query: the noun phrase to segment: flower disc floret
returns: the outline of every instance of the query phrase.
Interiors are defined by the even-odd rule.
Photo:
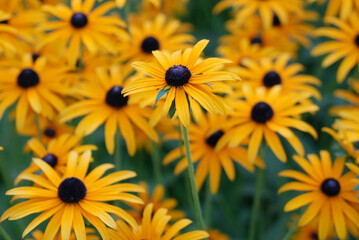
[[[255,36],[257,37],[252,38],[250,42],[252,45],[255,44],[263,45],[262,44],[262,38],[259,36]]]
[[[276,85],[281,84],[282,81],[280,75],[275,71],[270,71],[266,73],[266,74],[263,78],[263,82],[264,86],[268,87],[272,87]]]
[[[46,154],[42,159],[52,167],[55,167],[58,161],[58,159],[54,154],[48,153],[50,154]]]
[[[143,52],[151,54],[153,52],[151,51],[159,50],[160,46],[160,44],[158,40],[154,37],[150,36],[151,37],[146,37],[143,41],[141,45],[141,48]]]
[[[67,178],[61,182],[58,188],[58,196],[63,202],[68,203],[77,203],[84,198],[85,198],[87,191],[87,189],[84,183],[79,179],[75,177],[69,177],[71,178]]]
[[[321,186],[321,191],[328,196],[333,197],[333,196],[337,196],[340,192],[341,189],[340,184],[337,180],[332,178],[327,178],[329,179],[324,180]]]
[[[257,102],[253,107],[251,113],[251,119],[256,122],[261,123],[265,123],[270,120],[273,117],[274,113],[272,107],[268,104],[264,102]]]
[[[221,130],[219,130],[215,132],[206,139],[206,143],[210,146],[214,148],[219,140],[224,134],[225,133]]]
[[[48,137],[52,138],[55,137],[56,133],[55,129],[51,128],[47,128],[44,130],[44,134]]]
[[[105,101],[106,101],[107,104],[115,108],[120,108],[126,106],[128,101],[128,96],[124,97],[122,93],[123,88],[120,86],[114,86],[107,92]]]
[[[17,84],[22,88],[26,89],[38,85],[40,80],[39,75],[33,70],[29,68],[26,68],[21,71],[17,78]]]
[[[88,21],[88,20],[87,16],[83,13],[79,12],[75,13],[74,13],[71,18],[71,25],[74,27],[80,29],[78,28],[83,28],[87,25]]]
[[[168,85],[174,86],[179,87],[177,86],[182,86],[188,83],[192,75],[190,70],[185,66],[181,65],[174,65],[167,70],[165,74],[165,80]]]

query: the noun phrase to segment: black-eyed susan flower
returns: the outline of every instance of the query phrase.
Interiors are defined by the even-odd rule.
[[[47,146],[43,145],[37,138],[32,138],[27,142],[27,146],[28,150],[32,152],[37,157],[41,159],[57,171],[60,175],[64,173],[64,170],[68,161],[68,156],[70,151],[76,151],[80,153],[86,150],[97,150],[97,147],[93,145],[80,145],[81,137],[76,136],[69,134],[64,134],[50,141]],[[36,165],[32,161],[31,164],[16,177],[15,184],[17,184],[21,180],[23,175],[36,173],[40,168]]]
[[[299,228],[299,229],[296,233],[291,239],[292,240],[319,240],[318,229],[318,221],[313,221],[307,225],[304,226]],[[331,230],[329,236],[323,239],[324,240],[332,240],[334,237],[335,235]]]
[[[299,156],[293,156],[294,161],[306,172],[304,173],[293,170],[285,170],[279,173],[279,176],[292,178],[298,181],[288,183],[282,186],[278,192],[280,193],[288,191],[297,191],[306,192],[289,201],[284,207],[284,211],[291,211],[309,205],[300,219],[297,226],[304,226],[310,223],[315,217],[319,217],[318,228],[318,233],[319,239],[326,239],[334,224],[336,233],[340,239],[346,239],[348,226],[347,221],[349,221],[358,228],[359,224],[358,220],[359,216],[358,212],[352,205],[359,203],[358,194],[359,190],[354,190],[355,183],[351,180],[356,176],[351,172],[342,175],[345,163],[345,158],[341,157],[337,157],[333,164],[329,152],[322,150],[320,156],[313,154],[306,155],[309,160]]]
[[[359,2],[356,0],[328,0],[328,4],[325,16],[330,17],[334,17],[338,15],[339,13],[340,18],[344,20],[348,18],[353,11],[359,10]],[[313,2],[317,2],[322,3],[327,1],[325,0],[309,0],[307,1],[311,3]]]
[[[213,229],[208,231],[209,235],[209,240],[230,240],[230,238],[229,237],[218,230],[217,229]]]
[[[100,68],[96,69],[97,74],[93,81],[86,81],[79,87],[78,91],[79,95],[83,96],[83,99],[71,105],[60,113],[60,121],[64,122],[80,116],[86,115],[79,123],[76,128],[75,133],[79,135],[88,135],[95,131],[99,126],[105,123],[105,141],[108,152],[113,155],[115,146],[114,139],[118,127],[126,143],[128,151],[131,156],[135,154],[136,148],[136,139],[133,125],[135,125],[143,131],[151,140],[158,141],[157,133],[149,126],[148,121],[153,111],[149,108],[140,108],[138,104],[131,101],[131,97],[123,95],[123,90],[127,83],[126,82],[132,71],[131,67],[127,65],[122,66],[114,65],[110,69]]]
[[[227,8],[232,7],[235,9],[236,21],[240,24],[244,23],[247,19],[258,12],[261,18],[262,26],[263,24],[264,29],[270,29],[275,23],[273,19],[275,15],[281,22],[286,23],[290,17],[290,13],[296,13],[300,12],[304,4],[302,0],[282,1],[284,0],[265,0],[267,1],[259,0],[223,0],[218,3],[214,9],[215,12],[219,12]]]
[[[242,89],[244,99],[234,100],[233,107],[233,111],[229,112],[231,119],[223,124],[228,130],[218,142],[216,148],[219,152],[227,143],[229,147],[236,147],[249,137],[248,150],[248,155],[249,161],[253,163],[257,155],[261,143],[264,137],[266,143],[277,157],[279,159],[285,162],[287,158],[281,142],[277,134],[279,134],[289,142],[298,154],[304,155],[304,148],[299,138],[293,133],[292,128],[309,133],[316,138],[317,134],[314,128],[309,124],[300,119],[300,114],[318,111],[318,106],[314,105],[311,101],[304,101],[311,95],[308,93],[292,93],[282,94],[281,86],[274,86],[268,90],[264,87],[259,87],[253,90],[249,85],[245,84]]]
[[[334,122],[333,127],[338,130],[343,131],[345,131],[345,136],[349,142],[353,143],[359,141],[359,136],[358,132],[359,128],[359,123],[358,119],[359,115],[359,109],[349,109],[351,110],[346,110],[338,111],[336,114],[339,118]]]
[[[352,13],[347,21],[342,20],[332,17],[326,18],[325,21],[326,23],[334,25],[336,27],[323,27],[316,30],[316,35],[326,37],[332,40],[322,43],[316,47],[311,52],[313,56],[317,56],[325,54],[329,54],[323,59],[322,66],[325,68],[342,59],[343,59],[338,69],[337,74],[337,80],[340,84],[346,77],[352,68],[358,65],[359,59],[359,17],[357,13]]]
[[[41,159],[34,158],[33,162],[37,167],[41,169],[44,175],[39,176],[32,174],[23,175],[23,178],[37,184],[36,186],[20,187],[9,190],[5,194],[13,196],[17,199],[26,199],[26,200],[11,207],[2,214],[0,221],[4,221],[5,219],[16,220],[37,213],[41,213],[36,218],[32,220],[23,232],[23,238],[40,224],[50,218],[44,236],[45,239],[53,239],[61,227],[61,239],[69,239],[72,229],[77,239],[86,239],[86,231],[84,218],[95,227],[103,239],[109,239],[109,232],[106,226],[116,229],[116,222],[110,214],[113,214],[122,219],[132,226],[136,230],[138,230],[136,222],[127,212],[120,208],[107,203],[109,201],[119,200],[127,202],[133,202],[141,204],[143,200],[128,192],[140,192],[144,189],[135,184],[125,183],[117,183],[136,176],[136,173],[131,171],[118,171],[102,177],[105,172],[114,167],[112,164],[103,164],[97,167],[87,175],[87,172],[91,158],[91,151],[86,151],[80,156],[75,152],[70,152],[68,163],[63,176],[61,176],[50,166]]]
[[[125,94],[124,96],[149,91],[153,92],[157,101],[165,96],[165,102],[162,108],[162,115],[165,116],[173,109],[173,114],[177,113],[181,122],[185,127],[189,127],[190,117],[190,107],[188,102],[189,97],[198,102],[203,108],[212,113],[219,113],[224,114],[225,109],[221,98],[212,93],[211,83],[218,81],[231,80],[239,80],[238,76],[232,73],[225,71],[219,71],[218,67],[226,63],[231,63],[231,61],[218,58],[209,58],[202,61],[197,61],[209,41],[207,40],[201,40],[192,48],[187,48],[184,52],[178,51],[171,54],[165,51],[154,51],[153,53],[157,61],[156,63],[135,62],[131,65],[138,70],[149,77],[137,78],[132,82],[123,90]]]
[[[207,117],[203,117],[198,124],[191,124],[189,127],[189,134],[192,157],[192,161],[198,164],[196,171],[196,180],[197,190],[201,189],[205,180],[209,175],[210,189],[213,194],[217,193],[220,185],[222,167],[229,180],[234,181],[236,173],[234,162],[238,163],[250,172],[254,172],[254,165],[249,162],[247,149],[243,147],[238,146],[230,148],[226,146],[216,153],[215,148],[217,143],[222,137],[226,133],[226,129],[218,129],[218,126],[223,125],[223,122],[227,122],[225,118],[217,115],[210,115]],[[175,175],[180,173],[187,168],[188,163],[185,155],[184,157],[185,149],[177,148],[168,153],[168,154],[163,160],[163,164],[169,164],[177,159],[181,158],[174,170]],[[258,157],[255,160],[255,164],[263,168],[265,163]]]
[[[163,185],[159,184],[154,187],[153,191],[150,191],[148,184],[144,182],[140,182],[140,186],[146,190],[143,192],[139,193],[139,197],[143,200],[144,204],[129,204],[135,210],[129,212],[136,220],[140,225],[142,220],[144,210],[147,205],[151,203],[153,206],[153,211],[155,212],[160,209],[163,208],[167,209],[167,213],[171,218],[171,220],[177,220],[185,217],[185,213],[183,211],[174,209],[178,206],[178,201],[173,198],[165,198],[165,188]]]
[[[38,230],[36,230],[31,233],[32,237],[33,238],[28,238],[25,240],[45,240],[43,231]],[[95,235],[95,230],[91,228],[86,228],[86,240],[99,240],[99,237]],[[58,235],[54,236],[53,240],[64,240],[61,238],[61,234],[56,234]],[[76,233],[72,232],[69,238],[69,240],[76,240],[75,234]]]
[[[31,54],[25,54],[20,62],[16,65],[6,68],[0,69],[0,118],[6,109],[17,101],[16,108],[16,127],[20,132],[24,127],[29,113],[33,112],[52,119],[57,112],[65,108],[65,103],[61,96],[65,94],[67,90],[67,86],[62,82],[68,77],[69,69],[66,65],[59,65],[55,67],[48,64],[46,57],[40,57],[34,60]]]
[[[185,228],[193,222],[187,219],[181,219],[172,224],[168,223],[171,219],[171,215],[168,215],[168,209],[162,208],[156,211],[153,210],[153,204],[148,204],[145,208],[143,214],[142,220],[138,227],[134,228],[130,226],[121,220],[117,222],[117,231],[110,229],[110,239],[113,240],[121,239],[122,240],[141,240],[145,239],[168,240],[198,240],[207,238],[209,235],[204,231],[197,230],[185,233],[180,233],[181,230]]]
[[[186,25],[181,24],[178,20],[173,20],[169,19],[163,14],[158,14],[152,19],[146,18],[142,20],[138,20],[139,16],[135,15],[130,16],[128,29],[129,35],[125,38],[121,39],[120,44],[118,44],[119,49],[119,60],[126,61],[124,60],[139,61],[149,61],[154,60],[152,53],[152,51],[159,50],[167,50],[171,52],[178,50],[182,50],[191,46],[195,39],[193,36],[187,33],[190,28]]]
[[[335,116],[337,116],[342,112],[354,110],[358,110],[359,108],[359,81],[355,79],[349,79],[350,90],[339,89],[334,92],[335,97],[339,98],[349,103],[349,105],[347,105],[335,106],[330,109],[330,113]]]
[[[118,36],[124,36],[124,30],[120,28],[125,26],[125,23],[117,16],[103,16],[115,7],[115,2],[111,1],[102,4],[93,10],[95,0],[71,0],[71,8],[63,4],[54,6],[52,5],[47,5],[43,6],[43,10],[60,19],[55,21],[50,21],[42,23],[38,28],[42,31],[51,31],[39,40],[37,47],[41,48],[45,46],[50,45],[59,49],[66,49],[67,59],[70,66],[75,66],[77,60],[80,56],[82,44],[91,54],[97,54],[100,50],[114,54],[116,53],[116,46],[115,41]]]
[[[315,77],[299,73],[304,70],[303,64],[295,63],[289,63],[291,57],[287,54],[282,54],[275,58],[263,58],[258,61],[247,59],[241,62],[241,66],[237,68],[233,68],[233,72],[242,77],[243,83],[246,83],[250,85],[254,88],[261,86],[268,88],[278,85],[282,86],[283,92],[296,92],[301,93],[306,92],[317,98],[321,97],[320,93],[313,85],[320,85],[321,81]]]
[[[187,13],[188,7],[187,9],[187,4],[189,0],[168,0],[164,1],[156,0],[144,0],[143,2],[142,0],[141,12],[154,16],[158,14],[163,13],[170,16],[185,15],[183,14]]]

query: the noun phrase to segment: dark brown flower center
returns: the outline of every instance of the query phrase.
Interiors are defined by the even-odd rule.
[[[263,78],[263,83],[266,87],[270,87],[269,88],[279,84],[281,84],[281,78],[279,74],[277,72],[273,71],[270,71],[266,73],[266,74]]]
[[[332,178],[329,178],[322,182],[321,189],[323,193],[330,197],[335,196],[337,196],[340,192],[341,189],[340,184],[337,180]]]
[[[29,68],[25,69],[23,69],[20,73],[17,78],[17,85],[25,89],[36,86],[39,83],[40,79],[37,73],[33,70]]]
[[[63,202],[68,203],[77,203],[84,198],[85,198],[87,191],[87,189],[84,183],[79,179],[75,177],[70,177],[72,178],[67,178],[63,180],[60,184],[58,188],[58,196]]]
[[[168,85],[175,86],[182,86],[188,83],[192,75],[190,71],[186,66],[180,65],[174,65],[167,70],[165,74],[165,81],[166,81]]]
[[[44,130],[44,134],[48,137],[52,138],[55,137],[56,133],[55,129],[51,128],[47,128]]]
[[[221,130],[219,130],[215,132],[206,139],[206,142],[209,146],[214,148],[219,140],[224,134],[225,133]]]
[[[251,39],[251,43],[252,45],[257,44],[262,45],[262,40],[261,35],[260,37],[259,35]]]
[[[268,121],[272,118],[274,114],[273,110],[271,106],[264,102],[259,102],[253,106],[251,113],[251,119],[256,122],[259,123],[265,123]]]
[[[52,167],[54,168],[56,166],[58,159],[54,154],[49,153],[42,158],[43,160],[44,161]]]
[[[358,46],[359,48],[359,34],[355,37],[354,41],[357,47]]]
[[[88,18],[87,17],[84,13],[78,12],[76,13],[74,13],[71,18],[71,25],[74,27],[79,29],[84,27],[86,26],[88,22]]]
[[[273,26],[280,26],[281,24],[279,17],[275,14],[274,13],[273,20]]]
[[[128,100],[128,96],[124,97],[122,93],[123,88],[120,86],[114,86],[107,92],[105,101],[106,101],[107,104],[115,108],[120,108],[127,105]]]
[[[155,38],[151,36],[144,39],[141,45],[141,48],[143,52],[151,54],[153,52],[151,51],[159,50],[160,46],[160,45],[159,41]]]

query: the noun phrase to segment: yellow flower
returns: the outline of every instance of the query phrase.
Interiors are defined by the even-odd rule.
[[[230,240],[230,238],[226,235],[222,233],[218,230],[209,230],[209,240]]]
[[[171,52],[188,48],[195,40],[193,36],[187,33],[189,29],[188,25],[183,25],[177,20],[170,20],[163,14],[158,14],[152,19],[137,19],[141,16],[135,15],[131,15],[129,19],[129,24],[128,28],[129,34],[125,38],[121,39],[119,46],[119,60],[124,61],[128,60],[133,61],[150,61],[154,60],[152,53],[152,51],[159,50],[167,50]]]
[[[264,29],[270,29],[275,23],[272,18],[276,15],[281,22],[286,23],[290,17],[290,13],[296,13],[300,12],[304,4],[302,0],[293,0],[289,1],[277,0],[265,0],[267,1],[259,0],[223,0],[218,3],[214,9],[217,13],[229,7],[234,7],[235,9],[236,21],[240,24],[244,23],[247,19],[258,12],[259,12]]]
[[[167,214],[171,217],[171,220],[177,220],[185,217],[185,213],[183,211],[174,209],[178,204],[177,200],[173,198],[163,199],[165,195],[165,190],[164,186],[159,184],[155,186],[152,192],[152,196],[147,183],[143,182],[140,182],[140,186],[146,190],[143,192],[139,193],[139,197],[144,201],[144,205],[140,204],[130,204],[131,207],[135,209],[135,211],[128,211],[136,220],[138,224],[141,224],[144,209],[146,205],[151,203],[153,206],[153,211],[155,212],[160,209],[164,208],[168,210]]]
[[[349,17],[351,13],[357,10],[359,10],[359,2],[356,0],[328,0],[328,4],[325,16],[329,17],[327,16],[333,17],[338,15],[338,12],[340,17],[340,18],[345,20]],[[324,3],[326,0],[309,0],[307,1],[311,3],[314,2]]]
[[[238,163],[250,172],[254,172],[254,165],[248,161],[248,150],[242,147],[225,147],[216,153],[215,148],[218,142],[226,132],[226,130],[217,128],[227,121],[225,118],[215,115],[210,115],[207,117],[203,117],[198,125],[192,124],[189,127],[189,134],[192,157],[192,161],[198,164],[196,171],[196,181],[197,189],[200,190],[207,176],[209,176],[210,188],[213,194],[217,193],[220,185],[222,167],[229,180],[234,181],[236,173],[234,162]],[[180,173],[186,169],[188,165],[187,159],[184,155],[185,149],[182,147],[169,152],[167,156],[163,160],[163,164],[168,164],[179,158],[181,158],[174,171],[176,175]],[[255,161],[256,166],[264,168],[264,162],[258,156]]]
[[[310,84],[317,85],[321,84],[320,80],[313,76],[300,74],[300,73],[304,68],[301,64],[297,63],[289,64],[290,56],[287,54],[282,54],[275,58],[263,58],[258,61],[247,59],[242,61],[242,65],[237,68],[233,68],[233,72],[242,77],[244,83],[251,85],[254,88],[261,86],[268,88],[278,85],[282,86],[283,92],[286,93],[295,92],[300,93],[307,92],[318,99],[322,98],[320,92]]]
[[[341,63],[337,72],[337,80],[340,84],[346,77],[352,68],[358,65],[359,53],[359,17],[357,13],[352,13],[349,18],[347,22],[336,18],[330,17],[325,19],[326,23],[332,24],[337,28],[331,27],[325,27],[319,28],[316,32],[317,36],[322,36],[333,39],[330,41],[328,41],[319,45],[312,50],[312,55],[317,56],[329,53],[322,62],[322,66],[325,68],[331,65],[337,61],[342,58],[344,59]]]
[[[18,100],[16,108],[16,128],[20,131],[24,128],[28,114],[32,112],[43,115],[49,118],[53,118],[56,112],[65,108],[65,103],[60,96],[66,93],[67,87],[63,82],[68,76],[69,71],[69,67],[59,65],[55,67],[49,65],[45,57],[40,57],[33,61],[31,54],[25,54],[23,57],[21,62],[14,66],[7,68],[0,69],[0,118],[6,109]]]
[[[71,8],[70,8],[63,4],[54,6],[52,5],[47,5],[43,6],[43,10],[53,15],[59,19],[58,21],[51,21],[43,23],[39,27],[40,31],[51,31],[39,40],[38,48],[41,48],[50,44],[53,47],[67,50],[67,59],[70,66],[75,66],[76,62],[80,55],[80,50],[81,43],[91,54],[95,54],[101,50],[112,54],[116,53],[116,48],[115,39],[119,36],[123,36],[125,31],[119,27],[125,27],[125,23],[117,16],[102,16],[115,7],[115,3],[111,1],[102,4],[95,9],[93,9],[95,0],[71,0]]]
[[[330,109],[330,113],[335,116],[338,116],[342,112],[354,110],[358,110],[359,108],[359,80],[355,79],[349,79],[349,83],[352,90],[353,91],[349,91],[341,89],[336,90],[334,93],[335,96],[350,103],[350,105],[335,106]]]
[[[266,144],[270,147],[273,152],[281,161],[285,162],[287,158],[281,142],[277,134],[279,134],[289,142],[298,154],[304,155],[304,148],[299,138],[293,132],[290,128],[292,128],[309,133],[316,138],[317,134],[313,127],[299,118],[301,114],[311,112],[316,112],[319,108],[310,101],[307,101],[310,93],[292,93],[282,94],[281,86],[274,86],[268,90],[263,87],[252,89],[249,85],[245,84],[242,89],[244,100],[233,100],[233,111],[229,113],[230,119],[223,124],[226,128],[230,128],[219,141],[216,146],[216,150],[220,150],[227,144],[231,147],[237,146],[249,137],[248,152],[249,161],[253,163],[256,157],[263,138],[265,138]]]
[[[135,177],[137,173],[130,171],[118,171],[101,178],[105,171],[114,167],[112,164],[103,164],[97,167],[87,175],[87,172],[91,158],[91,151],[88,150],[80,156],[75,152],[70,152],[68,163],[63,176],[59,176],[47,163],[40,159],[34,158],[33,162],[37,167],[41,169],[44,175],[26,174],[23,178],[36,183],[36,186],[14,188],[6,192],[7,195],[11,195],[19,199],[28,199],[25,201],[17,204],[5,211],[1,217],[0,221],[4,221],[5,219],[16,220],[35,213],[42,213],[27,226],[23,233],[23,237],[47,219],[51,218],[44,234],[44,239],[52,239],[57,233],[61,226],[61,235],[62,239],[68,239],[73,228],[77,239],[86,239],[85,223],[83,217],[97,229],[103,239],[109,239],[109,234],[106,225],[111,228],[116,228],[116,224],[113,218],[109,213],[113,214],[124,220],[136,229],[136,221],[125,211],[118,207],[106,203],[107,201],[122,200],[126,202],[133,202],[141,204],[142,200],[135,196],[125,192],[141,192],[143,189],[138,185],[126,183],[120,184],[116,184],[120,181],[130,178]]]
[[[151,108],[140,108],[137,103],[133,103],[129,97],[123,95],[123,89],[127,83],[126,81],[133,70],[128,65],[122,66],[112,65],[108,71],[104,68],[96,68],[97,74],[93,80],[84,82],[78,89],[79,95],[85,98],[71,105],[60,113],[60,121],[64,122],[83,115],[86,115],[77,126],[75,132],[78,135],[88,135],[95,131],[101,124],[105,123],[105,139],[106,147],[109,153],[113,155],[115,145],[114,140],[118,125],[121,134],[125,140],[129,154],[133,156],[136,150],[136,139],[133,125],[135,125],[145,132],[148,137],[157,142],[158,138],[156,133],[149,125],[147,121],[151,115]]]
[[[130,83],[124,90],[125,96],[136,93],[150,91],[157,95],[156,100],[160,100],[162,97],[166,96],[165,102],[162,108],[162,115],[166,116],[171,109],[173,115],[176,111],[181,122],[185,127],[189,127],[190,117],[190,107],[188,101],[197,101],[203,108],[212,113],[220,113],[224,116],[224,106],[221,98],[212,93],[211,84],[217,81],[232,80],[236,80],[240,78],[232,73],[224,71],[218,71],[218,66],[227,63],[231,63],[231,61],[217,58],[211,58],[198,62],[197,61],[203,50],[209,42],[208,40],[201,40],[192,49],[188,48],[184,52],[178,51],[171,54],[167,52],[155,51],[153,53],[158,63],[135,62],[133,65],[137,70],[149,76],[137,79]]]
[[[166,15],[173,16],[182,15],[186,13],[188,9],[187,8],[188,0],[143,0],[142,3],[141,9],[141,13],[149,14],[153,16],[154,16],[160,13],[165,13]]]
[[[333,164],[329,152],[325,151],[320,151],[320,157],[314,154],[308,154],[309,161],[302,157],[298,156],[293,157],[294,161],[304,170],[306,174],[293,170],[285,170],[279,173],[279,176],[292,178],[298,181],[288,183],[282,186],[278,192],[280,193],[288,191],[301,191],[306,192],[289,201],[284,207],[284,211],[292,211],[304,206],[309,205],[304,214],[300,219],[298,225],[304,226],[310,223],[315,217],[319,217],[319,223],[318,231],[319,239],[325,239],[328,235],[334,224],[337,235],[341,239],[346,239],[347,235],[347,226],[346,219],[359,228],[359,215],[356,209],[351,205],[359,203],[357,198],[358,190],[353,190],[355,184],[352,180],[355,176],[353,173],[349,172],[342,176],[345,162],[345,158],[337,157]]]
[[[91,228],[86,228],[86,240],[99,240],[99,236],[98,238],[95,234],[95,230]],[[32,236],[34,238],[29,238],[25,240],[45,240],[44,235],[44,233],[39,230],[35,230],[37,231],[33,231]],[[64,240],[61,238],[61,234],[57,234],[54,238],[53,240]],[[75,234],[73,233],[71,233],[69,240],[76,240]]]
[[[141,240],[145,239],[168,240],[198,240],[207,238],[209,235],[204,231],[197,230],[181,234],[179,232],[186,227],[192,223],[192,221],[187,219],[181,219],[177,221],[172,225],[168,223],[172,218],[168,214],[168,209],[162,208],[156,211],[153,211],[153,204],[148,204],[144,210],[141,224],[136,228],[132,228],[122,221],[117,221],[117,227],[116,231],[111,229],[110,232],[110,240],[117,240],[119,239],[124,240]]]
[[[50,141],[46,147],[36,138],[30,139],[27,143],[27,147],[29,151],[33,152],[36,157],[40,158],[49,165],[53,168],[61,175],[63,174],[68,160],[68,156],[71,151],[76,151],[80,153],[87,150],[97,150],[97,147],[93,145],[80,145],[81,138],[70,134],[64,134]],[[15,181],[16,186],[21,180],[23,175],[36,173],[40,168],[35,164],[31,163],[29,167],[22,171],[17,177]]]

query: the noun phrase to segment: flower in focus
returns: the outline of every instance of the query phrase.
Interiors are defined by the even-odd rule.
[[[153,211],[153,204],[148,204],[144,210],[141,225],[135,228],[131,227],[127,224],[121,220],[117,222],[117,231],[110,229],[110,240],[117,240],[119,239],[124,240],[141,240],[145,239],[168,240],[198,240],[207,238],[209,235],[204,231],[197,230],[181,234],[180,231],[192,223],[192,221],[187,219],[181,219],[177,221],[173,224],[169,224],[171,217],[168,213],[168,209],[162,208],[156,211]]]
[[[330,53],[325,57],[322,63],[322,67],[326,68],[339,60],[343,58],[343,60],[340,65],[337,72],[337,82],[342,83],[352,68],[358,65],[359,57],[359,17],[357,13],[352,13],[347,21],[342,20],[332,17],[325,19],[326,23],[334,25],[336,27],[323,27],[316,30],[316,35],[333,39],[323,43],[314,48],[311,52],[313,56],[317,56]]]
[[[237,22],[240,24],[244,23],[247,19],[258,12],[259,12],[264,29],[270,29],[275,23],[273,20],[275,15],[279,20],[281,22],[286,23],[290,17],[290,13],[298,13],[303,7],[303,1],[301,0],[281,1],[283,0],[265,0],[267,1],[259,0],[223,0],[218,3],[214,9],[217,13],[229,7],[234,7]]]
[[[152,51],[159,50],[167,50],[171,52],[184,49],[190,47],[191,43],[195,40],[193,36],[187,33],[189,27],[180,23],[178,20],[170,20],[163,14],[158,14],[152,19],[137,20],[139,16],[130,16],[129,21],[129,35],[120,41],[119,48],[119,60],[123,61],[127,60],[136,61],[149,61],[154,60],[152,53]]]
[[[72,134],[64,134],[50,141],[46,147],[36,138],[30,139],[27,143],[27,148],[37,157],[41,159],[57,171],[61,175],[63,174],[67,164],[70,151],[75,151],[81,153],[87,150],[97,150],[97,147],[93,145],[80,145],[81,137],[70,135]],[[21,172],[17,177],[14,183],[17,185],[24,175],[36,173],[39,169],[37,165],[31,162],[30,166]]]
[[[254,88],[261,86],[268,88],[278,85],[282,86],[283,92],[287,93],[293,92],[302,93],[306,92],[319,99],[321,96],[320,92],[310,84],[317,85],[321,84],[320,80],[313,76],[300,74],[300,72],[304,69],[303,65],[296,63],[289,64],[290,56],[287,54],[282,54],[275,58],[263,58],[258,61],[250,59],[243,60],[241,64],[238,68],[233,68],[233,72],[242,77],[243,83],[249,84]]]
[[[112,54],[116,54],[116,46],[115,41],[119,36],[123,36],[126,32],[120,27],[125,27],[125,23],[117,16],[103,16],[115,7],[115,3],[111,1],[102,4],[95,9],[93,9],[95,0],[71,0],[71,8],[63,4],[54,6],[52,5],[47,5],[43,6],[43,10],[58,18],[59,20],[42,23],[39,27],[40,30],[44,32],[51,31],[38,41],[38,48],[41,48],[50,45],[58,49],[67,49],[67,59],[70,66],[75,66],[76,62],[80,55],[80,48],[81,44],[92,54],[96,54],[101,50]]]
[[[192,123],[189,127],[189,136],[193,163],[199,162],[196,171],[196,180],[197,190],[201,189],[206,178],[209,176],[210,188],[213,194],[217,193],[220,185],[222,167],[230,181],[234,181],[236,173],[234,162],[238,163],[250,172],[254,172],[254,166],[248,159],[248,151],[243,147],[236,146],[231,148],[226,146],[216,153],[215,148],[217,143],[222,137],[226,133],[225,129],[218,129],[218,126],[223,125],[225,118],[215,115],[210,115],[207,117],[203,117],[197,125]],[[188,164],[187,159],[184,154],[185,152],[184,146],[171,151],[163,160],[163,164],[168,164],[179,158],[182,158],[175,168],[174,173],[177,175],[187,168]],[[254,163],[258,166],[264,168],[264,162],[258,156]]]
[[[319,239],[326,239],[334,224],[337,235],[341,239],[346,239],[348,226],[347,221],[350,221],[357,229],[359,226],[359,215],[353,204],[359,204],[357,197],[359,190],[353,190],[355,184],[352,180],[356,176],[351,172],[342,175],[345,163],[345,158],[337,157],[333,164],[329,152],[322,150],[320,153],[320,157],[314,154],[308,154],[309,161],[302,157],[298,156],[293,156],[294,161],[305,171],[305,174],[301,172],[293,170],[285,170],[279,173],[279,176],[292,178],[298,181],[288,183],[282,186],[278,191],[279,194],[288,191],[301,191],[306,192],[289,201],[284,208],[286,212],[294,210],[304,206],[309,205],[305,212],[299,221],[298,226],[304,226],[310,223],[315,217],[319,217],[318,228]]]
[[[107,150],[110,154],[114,154],[115,143],[114,139],[118,127],[126,143],[129,155],[134,156],[136,149],[136,139],[133,124],[138,127],[150,138],[155,141],[159,140],[157,134],[149,125],[147,120],[150,118],[152,110],[149,108],[140,108],[137,103],[133,103],[130,97],[123,95],[123,90],[127,83],[126,81],[133,70],[127,65],[122,66],[112,65],[109,69],[101,68],[96,68],[96,78],[92,81],[86,81],[79,87],[78,91],[79,95],[85,98],[71,105],[60,113],[60,121],[64,122],[83,115],[86,115],[77,126],[75,132],[78,135],[88,135],[94,132],[101,124],[105,123],[105,141]]]
[[[136,79],[132,82],[123,90],[125,94],[124,96],[149,91],[153,92],[157,101],[165,96],[165,102],[162,108],[162,115],[166,116],[173,108],[178,115],[181,122],[185,127],[189,127],[190,117],[190,107],[188,103],[188,98],[191,98],[198,102],[201,106],[211,113],[220,113],[224,115],[224,106],[221,98],[212,93],[211,84],[217,81],[232,80],[239,80],[238,76],[232,73],[225,71],[218,71],[218,66],[227,63],[231,63],[231,61],[218,58],[209,58],[202,61],[197,61],[209,41],[207,40],[201,40],[192,48],[187,48],[184,52],[176,51],[170,55],[168,52],[154,51],[153,53],[158,63],[154,63],[136,62],[132,64],[138,71],[150,76]]]
[[[106,171],[114,167],[112,164],[103,164],[97,167],[87,175],[87,172],[91,158],[91,151],[86,151],[80,156],[75,152],[70,152],[68,163],[65,171],[62,177],[50,166],[41,159],[34,158],[33,162],[37,167],[41,169],[44,175],[26,174],[26,179],[37,184],[34,186],[13,188],[5,193],[11,195],[18,199],[28,199],[17,204],[5,211],[1,217],[0,222],[6,219],[15,220],[37,213],[41,213],[26,228],[23,233],[23,237],[25,236],[40,224],[51,217],[44,234],[44,239],[53,239],[61,227],[61,239],[69,239],[73,228],[77,239],[86,239],[86,231],[84,218],[97,229],[103,239],[109,239],[109,232],[106,226],[116,229],[116,222],[110,214],[113,214],[125,221],[137,230],[137,226],[136,222],[127,212],[120,208],[106,203],[107,201],[122,200],[128,202],[133,202],[141,204],[142,200],[135,196],[125,192],[140,192],[144,189],[137,185],[128,183],[117,183],[120,181],[131,178],[136,176],[136,173],[131,171],[118,171],[101,178]]]
[[[48,63],[46,57],[40,57],[33,61],[31,54],[25,54],[22,59],[22,62],[15,66],[0,69],[0,118],[6,109],[18,100],[16,107],[16,126],[18,131],[20,131],[24,128],[28,115],[32,112],[43,115],[49,118],[53,118],[56,112],[65,108],[65,103],[60,96],[66,94],[67,86],[63,82],[68,76],[69,68],[65,66],[61,66],[51,67]]]
[[[144,209],[150,202],[153,206],[153,211],[155,212],[160,209],[163,208],[167,209],[167,213],[171,218],[171,220],[177,220],[185,217],[185,213],[183,211],[174,209],[178,204],[177,200],[173,198],[163,199],[165,195],[165,190],[164,186],[159,184],[155,186],[152,192],[152,196],[148,186],[145,182],[140,182],[140,186],[146,190],[143,192],[139,193],[139,197],[143,200],[144,204],[129,204],[135,210],[129,212],[136,220],[138,224],[141,224]]]

